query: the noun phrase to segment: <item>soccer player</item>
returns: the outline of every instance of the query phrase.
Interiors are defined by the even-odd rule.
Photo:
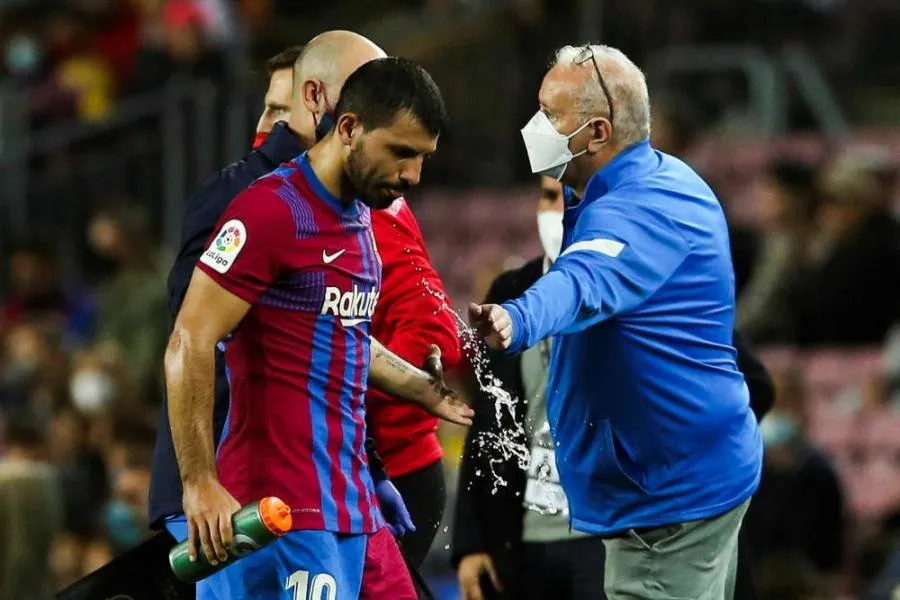
[[[455,314],[446,309],[446,294],[442,281],[432,265],[416,218],[404,199],[399,198],[387,210],[372,211],[372,227],[383,266],[382,292],[372,322],[372,335],[387,348],[413,364],[424,364],[431,344],[439,346],[443,369],[451,368],[459,361],[461,354]],[[442,458],[443,454],[436,432],[437,420],[419,407],[370,387],[366,396],[367,424],[390,479],[399,491],[412,518],[414,529],[400,538],[399,542],[409,562],[418,568],[427,555],[442,519],[446,498]],[[289,48],[270,59],[266,65],[270,79],[264,107],[257,126],[255,144],[262,145],[278,121],[289,121],[294,125],[333,122],[333,111],[316,116],[317,104],[302,96],[292,103],[292,89],[309,89],[305,82],[330,79],[326,63],[300,60],[302,48]],[[325,82],[324,89],[336,89],[336,85]]]
[[[335,111],[333,130],[309,151],[256,182],[230,204],[197,267],[172,334],[165,361],[170,420],[182,481],[191,552],[195,557],[198,540],[207,556],[224,560],[233,536],[231,516],[238,506],[272,494],[292,506],[293,530],[267,547],[231,565],[197,585],[198,599],[279,598],[288,590],[298,599],[327,592],[327,598],[407,599],[417,597],[393,536],[384,528],[363,449],[365,411],[363,397],[369,377],[390,392],[419,401],[437,415],[458,423],[470,424],[472,411],[438,381],[369,340],[369,327],[380,289],[381,267],[372,234],[369,208],[385,208],[419,181],[423,160],[434,151],[447,114],[438,88],[422,68],[406,59],[384,58],[366,63],[348,78]],[[229,424],[216,454],[211,433],[215,345],[230,334],[226,352],[232,395]]]
[[[290,128],[283,123],[277,125],[265,141],[245,158],[226,167],[208,181],[188,200],[179,252],[168,278],[169,307],[173,324],[181,307],[195,266],[202,255],[220,217],[232,200],[255,180],[296,157],[328,131],[333,120],[325,123],[329,128],[315,126],[324,120],[314,113],[310,118],[293,120]],[[367,61],[385,56],[384,51],[368,39],[353,32],[337,30],[322,33],[311,40],[303,49],[303,61],[299,81],[310,81],[312,106],[321,105],[321,116],[328,105],[326,87],[321,78],[326,75],[334,96],[351,73]],[[163,402],[152,470],[149,505],[149,520],[156,529],[164,526],[179,542],[187,539],[187,525],[181,511],[183,491],[170,430],[167,405]],[[392,528],[400,535],[413,527],[399,493],[389,481],[371,440],[367,440],[370,468],[375,481],[378,500]],[[216,393],[213,411],[213,436],[217,444],[224,428],[230,398],[223,354],[216,352]],[[276,117],[285,107],[271,105],[272,90],[267,95],[267,111]],[[294,49],[280,60],[292,65],[300,56],[300,49]],[[307,78],[307,69],[314,72]]]

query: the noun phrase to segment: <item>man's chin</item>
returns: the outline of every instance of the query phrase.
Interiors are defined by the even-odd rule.
[[[380,196],[375,197],[367,196],[360,198],[364,204],[375,210],[382,210],[388,208],[394,201],[394,197]]]
[[[363,195],[361,198],[366,205],[373,209],[380,210],[385,209],[392,205],[395,200],[399,197],[394,190],[382,190],[378,189],[373,193]]]

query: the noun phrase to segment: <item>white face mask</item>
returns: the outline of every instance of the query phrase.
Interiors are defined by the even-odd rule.
[[[563,223],[563,213],[558,211],[539,211],[537,215],[538,231],[541,243],[545,254],[551,261],[555,262],[560,253],[563,239],[564,228]]]
[[[116,391],[114,382],[109,376],[102,372],[85,370],[76,374],[70,382],[70,392],[74,406],[82,413],[86,415],[92,415],[103,410],[113,401]]]
[[[568,136],[558,132],[544,113],[539,110],[526,125],[522,128],[521,132],[533,173],[547,176],[560,180],[571,160],[585,153],[586,149],[574,155],[569,148],[569,140],[587,126],[590,121],[586,122]]]

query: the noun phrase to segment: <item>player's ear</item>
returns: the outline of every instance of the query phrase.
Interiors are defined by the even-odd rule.
[[[339,117],[335,127],[336,132],[345,146],[352,146],[355,139],[359,138],[362,132],[362,125],[356,115],[352,113],[344,113]]]

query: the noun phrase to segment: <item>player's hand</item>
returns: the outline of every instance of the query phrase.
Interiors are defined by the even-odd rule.
[[[469,320],[471,324],[492,350],[505,350],[511,345],[513,332],[512,321],[506,309],[499,305],[493,304],[480,305],[472,302],[469,306]]]
[[[191,561],[197,560],[198,539],[206,557],[213,566],[228,559],[228,550],[233,540],[232,515],[242,507],[213,475],[184,484],[183,507],[188,527],[189,556]]]
[[[395,538],[400,538],[409,533],[415,532],[416,529],[401,494],[389,479],[376,482],[375,487],[375,493],[390,530]]]
[[[443,379],[443,373],[440,360],[441,354],[440,348],[435,345],[431,345],[424,369],[430,376],[430,387],[422,406],[433,415],[450,422],[466,426],[471,425],[474,412],[460,397],[455,391],[447,387]]]
[[[481,587],[481,580],[483,575],[487,574],[495,590],[502,591],[502,586],[491,558],[487,553],[478,553],[465,556],[461,561],[458,568],[458,579],[462,594],[462,600],[483,600],[484,596]]]

